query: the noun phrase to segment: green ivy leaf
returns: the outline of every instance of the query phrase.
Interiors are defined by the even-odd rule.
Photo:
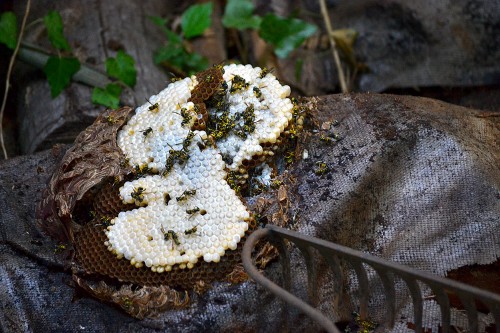
[[[168,41],[171,43],[175,43],[182,44],[182,37],[166,27],[166,25],[168,21],[166,19],[156,16],[150,16],[149,19],[156,25],[162,29],[166,36]]]
[[[254,29],[258,29],[260,25],[262,18],[258,16],[252,14],[255,8],[251,0],[229,0],[225,8],[224,14],[222,18],[222,23],[225,27],[230,28],[235,28],[240,30],[249,28]]]
[[[195,73],[203,70],[207,68],[209,65],[208,59],[197,53],[188,53],[186,57],[185,58],[185,63],[184,68],[187,68],[188,75],[191,75]]]
[[[165,27],[168,21],[167,19],[157,16],[149,16],[148,18],[151,22],[160,27]]]
[[[211,17],[213,5],[210,1],[209,3],[194,5],[190,7],[183,13],[181,21],[181,25],[185,38],[190,38],[198,36],[202,34],[211,24]]]
[[[260,36],[266,41],[274,45],[276,55],[280,58],[284,58],[288,56],[290,52],[301,45],[306,39],[314,34],[317,30],[316,26],[303,21],[299,19],[279,17],[273,14],[267,14],[263,19],[260,26]]]
[[[114,83],[109,83],[104,89],[97,87],[93,89],[92,96],[92,101],[94,104],[98,104],[114,109],[118,108],[122,89],[118,84]]]
[[[45,65],[43,70],[47,77],[51,90],[51,94],[52,98],[57,97],[61,93],[64,88],[68,86],[72,77],[80,68],[80,63],[77,58],[67,57],[49,57]]]
[[[13,12],[4,12],[0,17],[0,42],[6,45],[9,49],[14,49],[17,43],[17,18]]]
[[[169,44],[169,45],[160,48],[155,52],[154,57],[154,61],[156,64],[160,64],[164,62],[170,63],[175,66],[178,67],[182,62],[181,58],[184,56],[184,52],[182,48],[178,46]]]
[[[180,72],[184,72],[189,75],[207,68],[209,64],[206,58],[197,53],[190,53],[185,50],[182,45],[172,44],[168,44],[170,45],[159,48],[156,52],[154,56],[154,62],[159,65],[165,63],[175,68]]]
[[[183,41],[181,36],[177,34],[171,30],[167,28],[165,28],[165,33],[169,42],[170,43],[183,46],[182,45]]]
[[[48,37],[51,43],[56,49],[61,50],[70,51],[70,47],[64,35],[63,30],[63,24],[62,19],[59,13],[55,11],[50,11],[44,18],[44,22],[48,33]]]
[[[129,55],[122,50],[119,50],[117,54],[116,58],[108,58],[106,61],[106,70],[109,75],[121,81],[130,87],[135,87],[137,74],[135,67],[135,60]]]

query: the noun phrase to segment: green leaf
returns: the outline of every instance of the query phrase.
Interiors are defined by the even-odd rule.
[[[157,16],[148,16],[149,20],[150,20],[156,25],[160,27],[165,27],[168,21],[167,19]]]
[[[262,18],[258,16],[252,14],[255,8],[251,0],[229,0],[225,8],[224,14],[222,18],[222,23],[225,27],[230,28],[235,28],[240,30],[250,28],[254,29],[258,29],[260,25]]]
[[[57,57],[49,57],[43,69],[47,77],[51,90],[51,94],[52,98],[57,97],[61,93],[64,88],[68,86],[72,77],[80,68],[80,62],[75,58],[66,57],[61,58]]]
[[[180,35],[177,34],[171,30],[167,28],[166,27],[164,31],[166,35],[169,42],[170,43],[177,44],[181,45],[183,41]]]
[[[44,18],[44,22],[47,30],[49,39],[51,43],[56,49],[70,51],[70,47],[64,35],[63,30],[63,24],[62,19],[59,13],[55,11],[50,11]]]
[[[6,45],[9,49],[14,49],[17,43],[17,18],[13,12],[4,12],[0,17],[0,42]]]
[[[135,60],[129,55],[122,50],[119,50],[117,54],[116,58],[108,58],[106,61],[106,70],[109,75],[121,81],[130,87],[135,87],[137,74],[135,67]]]
[[[186,68],[189,76],[195,73],[203,70],[206,69],[209,65],[208,59],[197,53],[188,53],[186,58],[185,59],[185,63],[184,68]]]
[[[154,58],[154,62],[159,65],[165,63],[172,67],[176,68],[180,72],[184,72],[189,75],[207,68],[209,64],[208,60],[199,54],[197,53],[189,53],[180,45],[170,45],[162,47],[155,52]]]
[[[177,67],[178,67],[183,63],[181,58],[185,56],[184,51],[181,47],[174,46],[169,44],[170,45],[159,48],[154,55],[154,61],[156,64],[160,64],[164,62],[170,63]]]
[[[210,2],[204,4],[194,5],[190,7],[183,13],[181,21],[181,27],[184,34],[185,38],[190,38],[195,37],[200,35],[211,25],[212,3]]]
[[[306,39],[314,34],[317,30],[316,26],[303,21],[299,19],[289,18],[282,18],[272,14],[267,14],[263,19],[260,26],[260,36],[266,41],[274,45],[276,55],[280,58],[284,58],[288,56],[290,52],[301,45]]]
[[[92,103],[97,104],[103,105],[107,107],[115,109],[118,108],[122,89],[118,84],[114,83],[109,83],[104,89],[97,87],[93,89],[92,96]]]
[[[168,20],[157,16],[150,16],[149,19],[156,25],[161,28],[170,43],[177,43],[181,44],[182,40],[181,36],[173,32],[173,31],[166,27],[167,21]]]

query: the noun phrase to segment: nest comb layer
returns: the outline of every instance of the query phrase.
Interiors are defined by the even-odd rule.
[[[228,249],[218,262],[198,261],[189,269],[175,264],[169,272],[156,272],[148,267],[132,265],[130,260],[118,256],[109,250],[107,233],[110,219],[114,219],[122,212],[127,212],[138,208],[133,204],[124,204],[119,192],[119,185],[113,183],[114,174],[107,174],[98,180],[93,178],[94,187],[84,193],[77,194],[81,199],[75,210],[84,213],[92,210],[96,213],[93,219],[82,226],[74,225],[75,264],[83,269],[85,273],[140,285],[167,285],[187,289],[192,288],[199,281],[208,282],[226,277],[240,259],[241,249],[248,234],[255,229],[255,220],[247,221],[248,229],[234,250]],[[291,103],[286,97],[290,91],[288,87],[274,87],[274,77],[267,77],[265,82],[261,80],[268,74],[260,76],[257,69],[249,67],[231,65],[225,76],[223,66],[216,66],[198,74],[190,79],[190,96],[183,103],[191,103],[187,110],[196,116],[184,131],[200,131],[205,130],[210,119],[219,110],[213,106],[222,98],[243,100],[239,110],[231,110],[233,117],[238,117],[237,111],[243,116],[243,111],[250,105],[250,98],[256,105],[263,101],[263,97],[257,97],[248,87],[261,87],[264,95],[269,97],[269,113],[279,114],[279,124],[274,134],[260,142],[262,150],[248,150],[248,157],[242,159],[238,172],[252,168],[271,156],[274,149],[281,141],[283,134],[283,128],[287,128],[287,122],[291,117]],[[152,103],[141,108],[159,114],[158,102],[161,95],[151,97]],[[160,169],[141,172],[140,177],[147,177],[162,171],[160,162]],[[236,76],[244,83],[235,93],[229,93],[231,87],[236,86]],[[262,104],[255,118],[255,125],[261,120],[258,115],[267,117],[263,112],[266,104]],[[77,149],[85,150],[86,141],[76,143]],[[144,142],[148,132],[139,134],[140,142]],[[139,174],[129,173],[127,177],[122,171],[120,177],[130,178]],[[114,123],[114,118],[106,118],[100,122],[106,121],[110,124]],[[143,164],[134,163],[132,167],[141,169]],[[139,132],[145,132],[144,128],[140,127]],[[121,153],[120,164],[124,159]],[[269,93],[265,90],[269,84]],[[79,221],[88,221],[88,218]]]
[[[102,222],[102,218],[133,208],[135,206],[123,204],[119,197],[118,186],[107,182],[95,195],[93,207],[88,207],[96,212],[95,218],[84,226],[76,235],[74,243],[76,255],[75,259],[86,273],[92,275],[103,275],[124,282],[153,286],[166,285],[186,289],[191,288],[200,281],[208,283],[216,280],[223,279],[229,274],[240,259],[240,254],[246,237],[240,242],[236,250],[226,252],[219,263],[200,261],[191,269],[181,269],[175,265],[171,272],[156,273],[145,267],[137,268],[125,259],[119,259],[107,249],[105,243],[107,239]],[[255,221],[252,220],[247,235],[256,228]]]

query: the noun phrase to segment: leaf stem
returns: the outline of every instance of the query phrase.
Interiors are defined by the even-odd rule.
[[[5,159],[8,159],[8,155],[5,146],[4,142],[3,129],[3,117],[8,95],[8,93],[10,86],[10,78],[15,60],[17,54],[19,50],[25,27],[28,15],[30,10],[31,0],[27,0],[27,3],[19,35],[16,46],[10,60],[5,83],[5,88],[4,95],[1,108],[0,109],[0,143]]]
[[[25,29],[25,30],[29,31],[34,25],[41,23],[43,23],[43,18],[39,18],[33,21],[28,24],[27,25]]]
[[[329,39],[334,59],[337,68],[339,80],[342,92],[345,93],[349,92],[348,86],[347,86],[343,70],[341,65],[339,56],[337,50],[335,41],[333,35],[333,30],[331,26],[330,18],[328,13],[326,5],[325,0],[319,0],[322,13]]]
[[[235,43],[235,45],[241,58],[241,62],[244,63],[248,63],[247,52],[246,48],[242,43],[239,32],[235,29],[230,29],[232,35]]]
[[[72,78],[73,81],[79,82],[91,87],[97,87],[104,88],[108,84],[112,82],[105,73],[86,64],[81,64],[81,68]],[[27,63],[42,70],[51,54],[47,50],[43,49],[38,46],[23,42],[19,50],[18,59]]]

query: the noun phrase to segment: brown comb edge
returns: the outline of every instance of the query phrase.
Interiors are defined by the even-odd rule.
[[[98,220],[104,217],[111,219],[117,217],[120,212],[125,211],[129,211],[133,209],[138,208],[133,204],[128,204],[124,203],[120,197],[119,193],[119,189],[126,181],[122,181],[118,183],[108,182],[104,184],[94,197],[93,204],[93,209]]]
[[[221,279],[227,276],[240,261],[239,255],[247,236],[257,227],[255,219],[252,218],[247,232],[238,245],[236,250],[226,252],[219,263],[207,263],[201,260],[191,269],[180,269],[176,264],[170,272],[158,273],[152,272],[148,267],[137,268],[133,266],[125,259],[119,259],[109,251],[104,244],[106,237],[102,226],[89,223],[75,241],[76,257],[81,264],[86,273],[91,275],[96,274],[115,278],[122,282],[128,282],[143,285],[168,285],[188,289],[192,288],[197,282],[201,281],[209,283],[217,279]],[[198,74],[196,79],[200,82],[193,91],[192,96],[189,100],[198,105],[201,110],[202,119],[194,123],[193,130],[201,123],[203,128],[208,115],[204,101],[212,96],[220,87],[222,80],[222,70],[214,67]],[[99,268],[99,263],[94,260],[107,261],[111,264],[115,264],[121,268],[120,273],[112,272],[109,265],[104,264],[103,270]],[[126,207],[110,207],[100,210],[100,214],[108,213],[113,215]],[[281,140],[275,143],[262,143],[263,147],[272,150]],[[86,254],[85,245],[89,245],[95,247],[90,251],[90,255]],[[285,139],[282,132],[280,139]],[[90,237],[94,239],[89,241],[86,237]],[[254,155],[251,160],[255,160]]]
[[[75,241],[75,258],[84,272],[89,275],[96,275],[109,277],[117,280],[123,283],[131,283],[146,286],[157,286],[166,285],[183,289],[192,289],[198,281],[202,281],[208,283],[225,278],[241,260],[240,254],[244,243],[247,237],[256,227],[255,219],[252,218],[249,224],[249,229],[239,243],[237,249],[233,250],[228,250],[218,263],[212,262],[205,262],[202,258],[190,269],[186,268],[182,269],[177,265],[173,266],[172,271],[160,273],[153,272],[150,268],[144,266],[140,268],[135,268],[126,258],[118,259],[104,244],[107,239],[104,231],[104,227],[90,223],[83,227],[76,236]]]
[[[219,263],[207,263],[201,260],[191,269],[180,269],[176,264],[170,272],[158,273],[153,272],[147,267],[137,268],[133,266],[125,259],[119,259],[107,249],[104,243],[107,239],[102,226],[97,223],[88,223],[78,234],[75,240],[76,259],[86,273],[91,275],[95,274],[115,278],[122,282],[128,282],[143,285],[169,285],[188,289],[193,287],[197,282],[202,281],[208,283],[226,276],[240,260],[239,256],[244,242],[249,233],[256,228],[255,220],[252,218],[249,224],[249,229],[238,245],[237,250],[228,250]],[[195,88],[189,101],[196,103],[204,112],[201,117],[203,122],[209,117],[203,101],[209,98],[219,89],[223,79],[221,68],[213,67],[197,75],[198,84]],[[108,185],[104,185],[103,192],[96,195],[95,200],[103,200],[104,204],[94,202],[94,206],[99,217],[105,214],[115,215],[123,209],[131,209],[130,205],[122,204],[118,206],[115,196],[119,195],[116,190],[111,194],[106,192],[112,191]],[[112,269],[116,266],[120,270]]]
[[[197,117],[193,126],[192,125],[192,130],[205,130],[208,117],[208,111],[204,102],[211,97],[219,90],[224,79],[223,78],[222,67],[214,66],[204,71],[197,73],[196,76],[198,83],[191,93],[191,96],[188,100],[188,102],[193,102],[197,110],[198,110]]]
[[[73,146],[68,150],[57,167],[37,207],[36,217],[38,226],[48,235],[61,242],[72,242],[74,238],[74,231],[80,227],[72,221],[71,215],[77,201],[83,198],[88,191],[107,177],[112,177],[129,173],[129,168],[121,163],[126,158],[117,145],[116,140],[117,131],[124,125],[133,109],[129,107],[125,107],[115,110],[107,109],[97,117],[94,123],[78,135]],[[97,170],[89,174],[88,170]]]
[[[191,93],[191,97],[188,101],[195,103],[193,104],[203,103],[211,97],[213,96],[213,94],[219,90],[222,84],[223,80],[223,76],[222,69],[215,66],[203,71],[196,74],[196,78],[198,83],[195,87]]]

